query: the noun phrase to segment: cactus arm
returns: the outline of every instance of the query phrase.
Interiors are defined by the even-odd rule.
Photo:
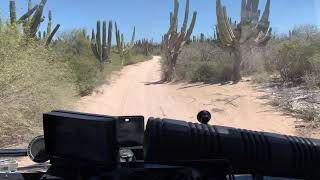
[[[92,29],[91,38],[91,43],[94,44],[95,42],[95,34],[94,29]]]
[[[225,9],[226,8],[222,8],[221,2],[222,1],[218,0],[215,2],[217,3],[216,8],[217,15],[218,27],[218,31],[220,35],[221,42],[222,42],[224,46],[231,46],[233,42],[234,39],[232,39],[234,35],[230,34],[230,27],[228,27],[229,23],[228,18],[227,20],[226,14],[223,9]]]
[[[48,23],[47,30],[47,34],[51,34],[52,28],[52,14],[51,10],[49,10],[48,17]]]
[[[37,10],[38,6],[37,4],[36,6],[29,10],[27,13],[20,17],[18,21],[16,22],[19,24],[23,22],[27,19],[30,19],[32,14]]]
[[[115,21],[115,31],[117,34],[118,30],[117,23]]]
[[[113,30],[112,25],[112,21],[109,21],[108,34],[108,52],[109,58],[111,53],[112,39],[112,28]]]
[[[270,0],[267,0],[263,14],[261,18],[261,21],[264,22],[268,22],[269,20],[270,11],[270,7],[271,3]]]
[[[125,47],[124,39],[124,35],[125,34],[121,33],[121,49],[122,53]]]
[[[91,48],[94,55],[97,59],[99,59],[99,55],[97,51],[96,41],[95,37],[96,37],[94,30],[92,30],[91,43]]]
[[[116,34],[117,36],[117,43],[118,53],[121,54],[121,41],[120,30],[118,30]]]
[[[253,0],[252,7],[253,8],[252,11],[256,13],[257,11],[258,13],[259,4],[259,0]]]
[[[251,23],[252,17],[252,1],[254,0],[247,0],[246,8],[247,14],[248,12],[247,17],[248,19]]]
[[[28,11],[30,11],[33,7],[32,0],[28,0]],[[30,18],[29,20],[31,20]]]
[[[195,26],[197,17],[197,13],[196,10],[193,14],[191,23],[186,35],[186,39],[189,39],[191,36]]]
[[[270,13],[270,0],[267,0],[263,14],[259,22],[257,29],[260,31],[267,31],[270,25],[269,17]]]
[[[179,1],[177,0],[173,1],[175,2],[174,5],[174,11],[172,19],[171,30],[171,36],[174,37],[177,35],[178,18],[179,6]]]
[[[247,15],[246,6],[246,0],[242,0],[241,5],[241,18],[240,22],[242,22],[242,23],[246,22],[247,18],[246,20]]]
[[[182,33],[186,33],[187,29],[188,20],[189,14],[189,4],[190,4],[189,0],[186,0],[185,14],[184,17],[183,25],[181,31]]]
[[[235,37],[234,33],[231,26],[231,17],[229,21],[226,19],[228,19],[226,7],[223,7],[223,16],[225,20],[225,22],[224,20],[225,26],[228,32],[227,31],[228,35],[229,36],[230,36],[231,41],[234,42],[236,38]]]
[[[101,64],[103,62],[107,62],[108,58],[108,52],[107,54],[108,50],[107,47],[103,46],[105,47],[102,47],[102,59],[100,60]]]
[[[29,32],[31,37],[35,37],[36,34],[43,19],[42,20],[42,16],[45,4],[46,4],[47,0],[41,0],[41,1],[38,8],[37,9],[33,17],[32,18],[30,26],[30,32]]]
[[[103,21],[102,37],[102,46],[105,47],[107,46],[107,25],[106,21]]]
[[[131,40],[129,49],[133,48],[135,39],[135,35],[136,31],[135,26],[134,28]]]
[[[107,22],[105,21],[103,21],[102,34],[102,50],[101,54],[102,52],[102,57],[101,61],[106,61],[108,57],[107,50]]]
[[[258,36],[255,40],[256,45],[261,46],[265,46],[272,37],[272,28],[269,28],[266,33],[264,33],[261,31]]]
[[[173,23],[173,13],[172,12],[170,12],[170,28],[171,28],[171,24]],[[170,29],[170,30],[172,30]]]
[[[260,12],[258,8],[259,8],[259,0],[253,0],[253,6],[252,4],[253,10],[252,8],[253,14],[253,20],[252,18],[253,23],[258,23],[260,15]]]
[[[120,31],[118,29],[116,21],[115,23],[115,27],[116,37],[116,41],[117,45],[118,53],[121,54],[121,42],[120,35]]]
[[[96,42],[97,50],[99,57],[98,59],[100,60],[102,57],[102,53],[101,38],[101,22],[99,21],[97,21],[97,27],[96,38]]]
[[[57,24],[56,26],[49,36],[46,42],[46,46],[49,46],[52,41],[53,38],[55,34],[56,34],[60,27],[60,24]]]
[[[16,11],[16,4],[15,0],[10,0],[10,22],[12,25],[16,23],[17,16]]]

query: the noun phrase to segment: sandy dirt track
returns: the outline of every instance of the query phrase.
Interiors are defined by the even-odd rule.
[[[265,94],[259,91],[249,82],[241,82],[235,85],[229,84],[226,85],[188,84],[181,83],[177,84],[164,84],[160,82],[161,76],[160,57],[155,56],[152,60],[125,67],[121,72],[117,72],[112,75],[111,82],[96,89],[92,95],[82,98],[77,105],[76,110],[84,112],[111,115],[142,115],[146,117],[155,117],[176,119],[197,122],[196,117],[197,113],[201,110],[209,110],[213,115],[213,119],[210,124],[229,126],[248,129],[252,130],[265,131],[295,135],[296,133],[294,126],[296,119],[285,115],[268,105],[268,101],[264,98]]]

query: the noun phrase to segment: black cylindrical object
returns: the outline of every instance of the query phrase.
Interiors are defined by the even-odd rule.
[[[150,118],[147,124],[145,135],[145,160],[153,162],[170,162],[184,160],[205,160],[224,159],[229,160],[233,169],[235,174],[257,173],[267,176],[320,179],[320,140],[310,139],[270,133],[245,130],[219,126],[213,126],[166,119],[156,119]]]

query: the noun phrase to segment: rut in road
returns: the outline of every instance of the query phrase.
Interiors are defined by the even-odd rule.
[[[142,115],[146,117],[155,117],[177,119],[193,122],[197,122],[196,117],[197,113],[202,110],[209,110],[213,115],[213,119],[210,124],[229,126],[253,130],[264,131],[293,135],[296,135],[295,126],[296,118],[286,116],[269,105],[267,100],[263,98],[265,94],[259,91],[252,85],[248,82],[241,82],[235,85],[228,84],[226,85],[208,85],[199,83],[197,84],[173,83],[167,84],[161,83],[161,72],[160,57],[156,56],[151,60],[125,67],[123,70],[112,75],[110,84],[106,84],[96,89],[92,95],[84,97],[79,101],[76,107],[77,111],[92,113],[112,115]]]

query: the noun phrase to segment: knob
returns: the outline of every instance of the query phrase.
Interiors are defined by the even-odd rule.
[[[204,124],[208,124],[208,123],[211,119],[211,115],[209,111],[204,110],[204,111],[199,112],[197,116],[197,120],[201,123]]]

